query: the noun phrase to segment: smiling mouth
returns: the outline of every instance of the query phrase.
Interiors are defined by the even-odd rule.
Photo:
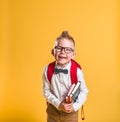
[[[59,59],[66,59],[66,57],[60,56],[59,55]]]

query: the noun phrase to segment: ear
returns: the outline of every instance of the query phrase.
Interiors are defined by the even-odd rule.
[[[54,57],[54,49],[52,49],[51,53]]]

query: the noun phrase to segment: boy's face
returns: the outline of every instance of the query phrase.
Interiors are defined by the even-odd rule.
[[[59,66],[60,65],[62,67],[64,67],[68,64],[70,60],[74,58],[75,54],[74,49],[74,45],[72,41],[65,38],[64,38],[59,41],[58,42],[54,49],[54,56]]]

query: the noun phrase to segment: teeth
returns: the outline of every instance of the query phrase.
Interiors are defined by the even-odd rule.
[[[67,57],[60,57],[58,58],[63,58],[63,59]]]
[[[65,56],[64,56],[60,56],[58,57],[65,58]]]

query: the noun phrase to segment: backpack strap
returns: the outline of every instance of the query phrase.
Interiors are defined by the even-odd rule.
[[[72,84],[75,83],[76,84],[78,80],[77,75],[77,68],[83,69],[81,67],[76,61],[72,60],[71,61],[71,66],[70,73]]]
[[[55,61],[51,63],[48,65],[47,73],[47,77],[50,83],[51,83],[51,81],[54,71],[55,65]]]

